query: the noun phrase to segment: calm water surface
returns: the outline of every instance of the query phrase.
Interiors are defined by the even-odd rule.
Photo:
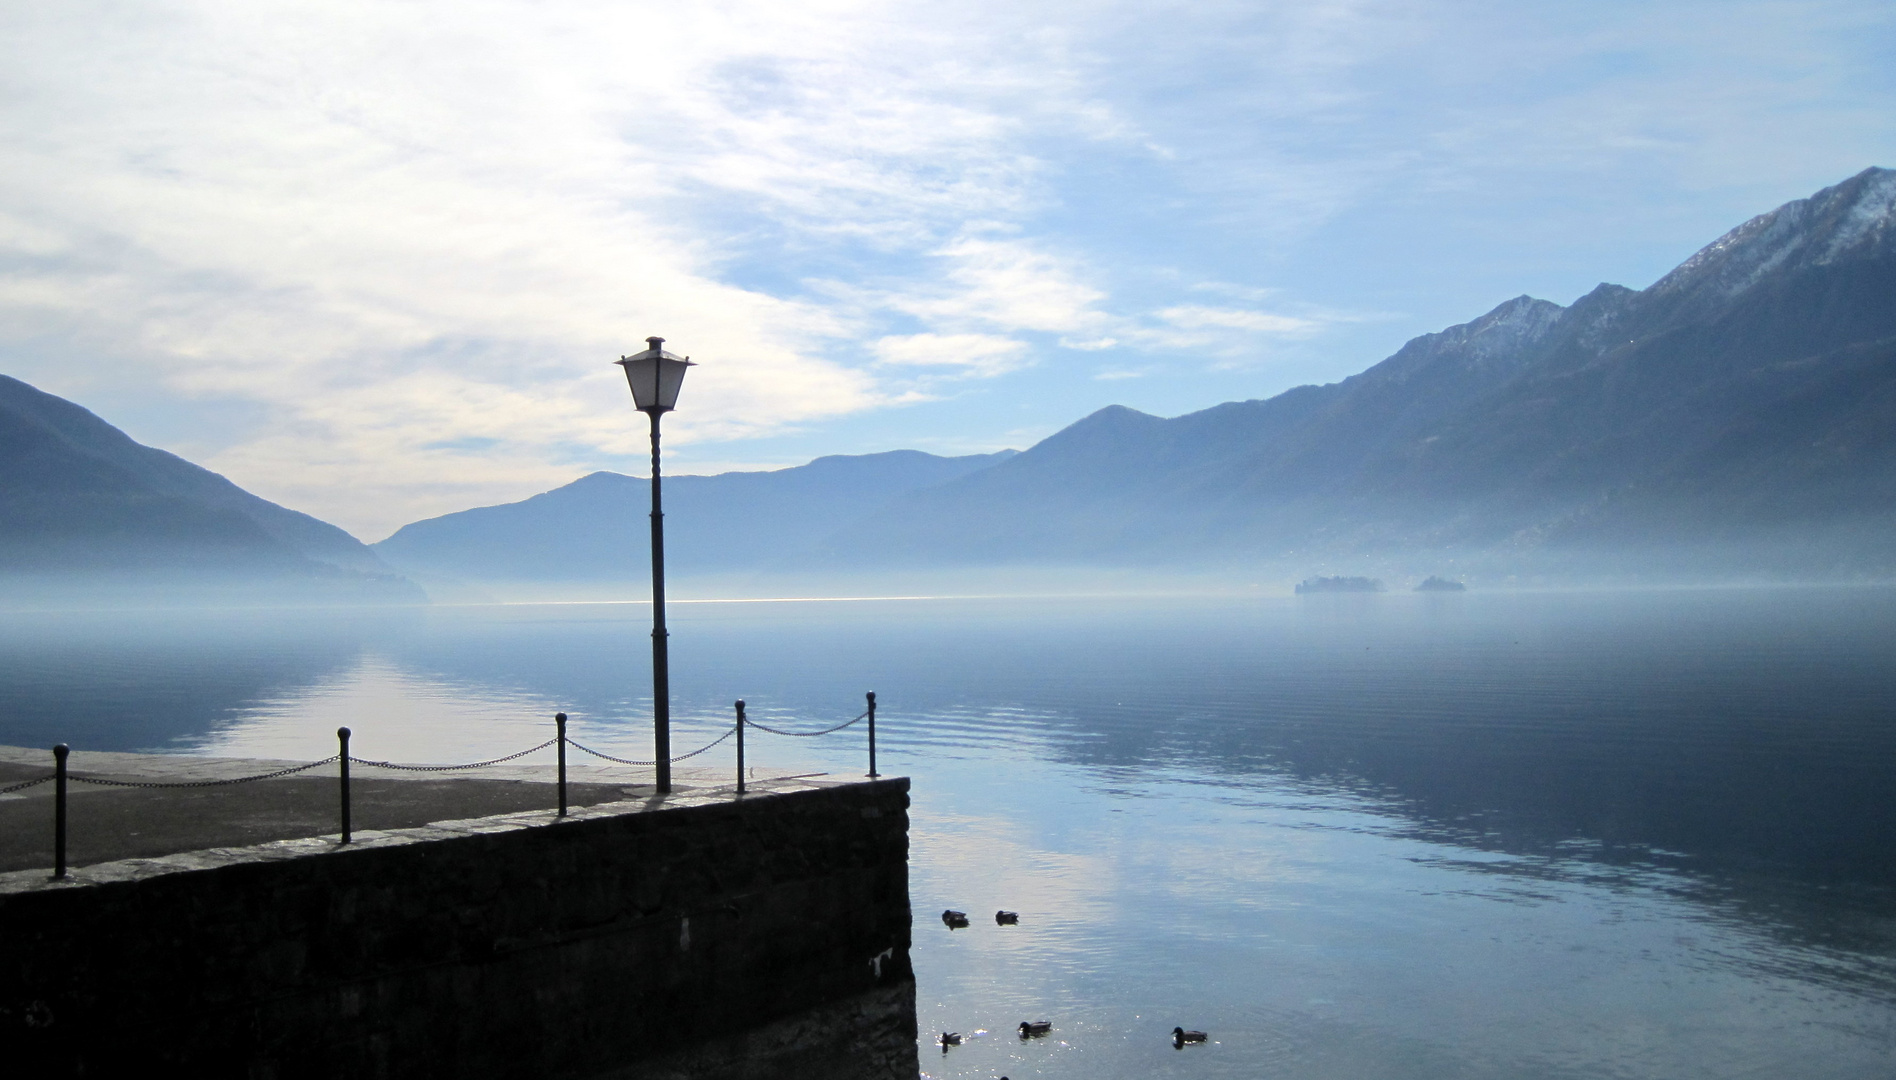
[[[1896,1067],[1896,590],[1837,589],[1138,600],[981,600],[679,605],[672,614],[677,749],[699,746],[727,726],[735,697],[765,722],[815,727],[853,717],[877,690],[883,769],[914,778],[912,877],[924,1068],[931,1077],[1890,1077]],[[553,711],[569,712],[578,739],[633,757],[649,753],[648,613],[643,606],[517,606],[362,614],[8,615],[0,625],[0,743],[300,758],[326,756],[345,723],[361,756],[444,762],[504,753],[548,738]],[[754,764],[860,773],[865,751],[857,728],[817,741],[754,736]],[[1174,1024],[1209,1030],[1213,1043],[1174,1051],[1167,1036]],[[1011,1033],[1020,1020],[1046,1018],[1054,1034],[1025,1044]],[[971,929],[949,932],[934,916],[948,906],[976,916]],[[925,1037],[946,1029],[969,1037],[945,1054]],[[999,907],[1020,911],[1020,927],[993,926]],[[700,760],[727,767],[729,743]]]

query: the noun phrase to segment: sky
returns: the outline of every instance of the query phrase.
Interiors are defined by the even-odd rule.
[[[131,434],[374,542],[411,520],[529,496],[601,468],[643,475],[648,433],[613,362],[656,334],[697,362],[664,429],[668,473],[778,468],[825,455],[911,448],[952,455],[1024,447],[1109,403],[1169,416],[1357,373],[1416,336],[1469,320],[1522,292],[1567,304],[1603,280],[1641,288],[1741,221],[1896,157],[1896,6],[1882,0],[1248,2],[565,2],[126,2],[0,3],[0,371],[82,404]]]

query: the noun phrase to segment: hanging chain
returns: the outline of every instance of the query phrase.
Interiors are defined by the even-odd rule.
[[[235,785],[290,775],[337,762],[341,755],[333,755],[322,760],[261,774],[236,778],[195,781],[122,781],[68,774],[69,780],[97,785],[130,788],[198,788]]]
[[[0,788],[0,794],[7,794],[35,786],[53,780],[57,774],[50,773],[39,778]]]
[[[567,744],[586,753],[599,758],[625,765],[647,767],[656,766],[656,760],[633,760],[620,758],[597,751],[569,739]],[[736,731],[736,725],[708,744],[696,750],[669,758],[669,763],[676,763],[699,755],[713,748],[732,736]]]
[[[745,720],[747,725],[777,735],[796,737],[812,737],[824,735],[845,729],[867,717],[869,712],[865,711],[856,718],[823,730],[807,732],[800,732],[780,730],[750,719]]]
[[[350,760],[357,764],[395,770],[417,772],[440,772],[480,768],[500,764],[520,758],[553,745],[560,740],[556,737],[528,749],[506,756],[485,761],[454,765],[407,765],[384,761],[371,761],[351,756]]]

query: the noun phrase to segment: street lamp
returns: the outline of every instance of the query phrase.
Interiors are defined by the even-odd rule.
[[[660,415],[674,409],[686,368],[694,365],[689,359],[662,350],[663,337],[647,337],[648,350],[616,361],[624,370],[637,409],[650,416],[651,464],[651,533],[653,620],[652,639],[654,682],[656,786],[660,794],[671,792],[669,736],[668,633],[665,622],[663,523],[660,482]]]

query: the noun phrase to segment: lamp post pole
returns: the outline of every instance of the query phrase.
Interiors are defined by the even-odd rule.
[[[659,794],[672,792],[670,763],[669,716],[668,638],[666,614],[662,499],[661,495],[660,416],[674,408],[686,368],[693,365],[689,358],[677,356],[662,350],[663,337],[647,337],[648,350],[616,361],[624,370],[637,410],[647,413],[650,421],[651,461],[651,535],[653,619],[652,644],[654,684],[654,723],[656,786]]]
[[[651,541],[653,618],[652,647],[654,686],[656,785],[659,793],[670,793],[671,787],[669,727],[668,631],[666,627],[666,608],[660,462],[660,410],[652,409],[647,411],[650,418],[651,470],[650,482],[652,505],[650,516]],[[650,339],[655,351],[662,339]]]

